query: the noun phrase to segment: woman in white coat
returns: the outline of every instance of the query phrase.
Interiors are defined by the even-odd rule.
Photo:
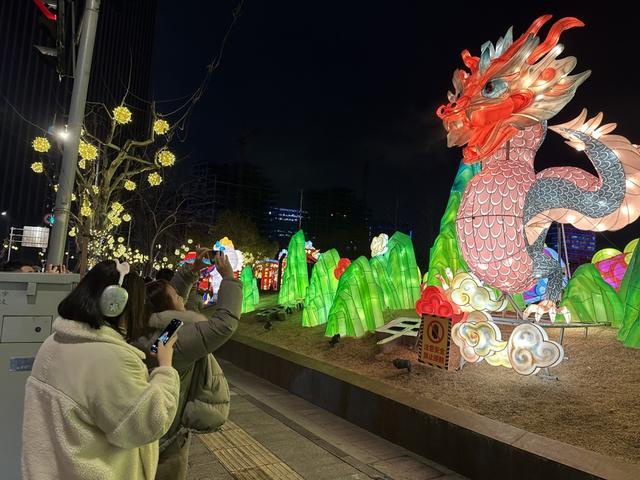
[[[105,312],[101,302],[103,292],[110,286],[116,286],[123,281],[116,262],[105,261],[96,265],[58,307],[59,318],[54,321],[52,335],[45,340],[37,355],[26,386],[23,433],[22,470],[24,480],[64,479],[103,480],[145,480],[155,478],[159,454],[158,441],[169,429],[177,410],[180,386],[178,372],[172,367],[173,347],[176,335],[165,345],[160,342],[157,355],[158,366],[149,375],[145,362],[145,353],[127,343],[127,339],[138,334],[137,326],[144,313],[145,288],[143,280],[134,272],[126,276],[123,285],[129,294],[122,314],[112,317],[114,311]]]

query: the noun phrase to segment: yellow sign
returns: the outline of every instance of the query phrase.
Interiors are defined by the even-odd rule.
[[[420,335],[419,346],[419,361],[439,368],[448,369],[449,365],[449,353],[451,341],[451,319],[447,318],[429,315],[423,315],[419,335]]]

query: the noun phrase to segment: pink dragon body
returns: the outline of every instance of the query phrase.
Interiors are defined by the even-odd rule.
[[[437,112],[448,133],[448,145],[464,145],[463,156],[466,163],[482,162],[482,170],[468,182],[459,208],[456,225],[459,245],[470,270],[484,282],[507,293],[524,292],[540,278],[548,278],[548,299],[526,311],[535,313],[537,318],[545,311],[554,316],[562,288],[563,270],[559,263],[543,253],[546,232],[553,221],[573,224],[579,228],[599,231],[620,229],[640,216],[640,151],[625,138],[610,134],[615,128],[614,124],[601,125],[602,113],[589,121],[584,110],[577,119],[550,129],[566,138],[569,145],[585,152],[597,170],[597,176],[575,167],[555,167],[535,173],[533,166],[536,152],[545,138],[548,120],[557,114],[573,97],[577,88],[590,75],[589,71],[570,76],[577,62],[573,57],[558,59],[563,47],[558,42],[562,30],[583,25],[576,18],[564,18],[554,24],[543,43],[536,33],[551,17],[543,15],[518,40],[513,40],[511,30],[494,45],[489,42],[483,45],[480,58],[463,51],[462,58],[469,71],[456,70],[453,80],[455,92],[449,94],[449,103],[440,107]]]

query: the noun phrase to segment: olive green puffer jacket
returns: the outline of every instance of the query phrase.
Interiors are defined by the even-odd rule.
[[[150,315],[149,325],[154,329],[148,336],[140,338],[136,344],[141,349],[148,352],[150,347],[170,321],[175,318],[184,321],[183,326],[179,330],[173,358],[173,367],[178,371],[180,378],[180,395],[177,415],[167,434],[160,441],[160,451],[175,439],[177,435],[187,430],[202,432],[216,431],[226,421],[229,409],[230,395],[228,384],[221,368],[212,353],[225,343],[236,330],[241,312],[242,298],[242,283],[236,280],[223,280],[220,287],[217,306],[196,312],[168,310]],[[191,288],[197,279],[197,274],[184,267],[175,274],[171,283],[184,300],[188,298]],[[148,356],[147,365],[151,368],[155,367],[156,358]]]

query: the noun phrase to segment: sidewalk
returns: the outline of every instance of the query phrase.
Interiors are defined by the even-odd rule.
[[[464,479],[445,468],[370,433],[226,362],[221,362],[232,388],[232,401],[230,419],[220,432],[194,437],[190,458],[190,480],[277,479],[340,480],[344,479],[445,480]]]

